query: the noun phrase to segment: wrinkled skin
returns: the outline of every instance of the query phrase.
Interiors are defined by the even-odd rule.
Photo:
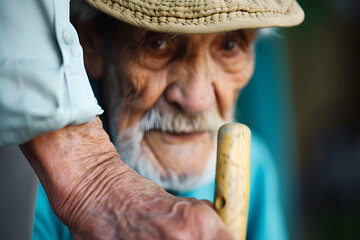
[[[175,197],[163,191],[160,187],[137,174],[120,160],[119,156],[102,127],[101,121],[97,117],[91,123],[75,126],[69,126],[59,130],[42,135],[20,146],[39,178],[45,189],[52,207],[57,216],[68,226],[75,239],[232,239],[221,220],[211,208],[203,201]]]

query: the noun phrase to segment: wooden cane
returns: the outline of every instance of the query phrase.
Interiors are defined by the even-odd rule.
[[[219,129],[218,135],[217,158],[215,196],[214,203],[216,211],[225,223],[236,240],[244,240],[246,236],[247,217],[248,211],[249,185],[250,155],[250,147],[251,133],[248,127],[239,123],[229,123],[231,124],[226,124]]]

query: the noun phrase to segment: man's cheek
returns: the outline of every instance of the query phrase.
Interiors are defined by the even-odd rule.
[[[134,90],[133,92],[133,96],[129,96],[128,102],[131,107],[139,110],[140,111],[145,111],[151,108],[158,100],[160,98],[166,87],[166,72],[154,72],[138,67],[132,68],[129,78],[131,86]]]

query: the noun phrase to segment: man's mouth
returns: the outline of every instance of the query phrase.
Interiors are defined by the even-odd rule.
[[[158,130],[152,130],[147,133],[152,133],[158,135],[164,142],[172,144],[181,143],[187,142],[196,141],[200,139],[206,135],[207,134],[211,134],[207,131],[203,131],[183,132],[175,132],[165,131],[165,132]]]

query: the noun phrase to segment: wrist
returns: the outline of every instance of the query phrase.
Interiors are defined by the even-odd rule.
[[[111,188],[111,182],[118,178],[123,174],[129,171],[129,167],[121,161],[119,156],[102,127],[101,122],[97,116],[92,122],[75,126],[69,126],[62,129],[41,135],[20,146],[39,178],[46,192],[52,207],[54,211],[64,223],[72,225],[73,219],[80,215],[81,209],[85,209],[87,205],[103,192],[108,192],[107,188]]]

